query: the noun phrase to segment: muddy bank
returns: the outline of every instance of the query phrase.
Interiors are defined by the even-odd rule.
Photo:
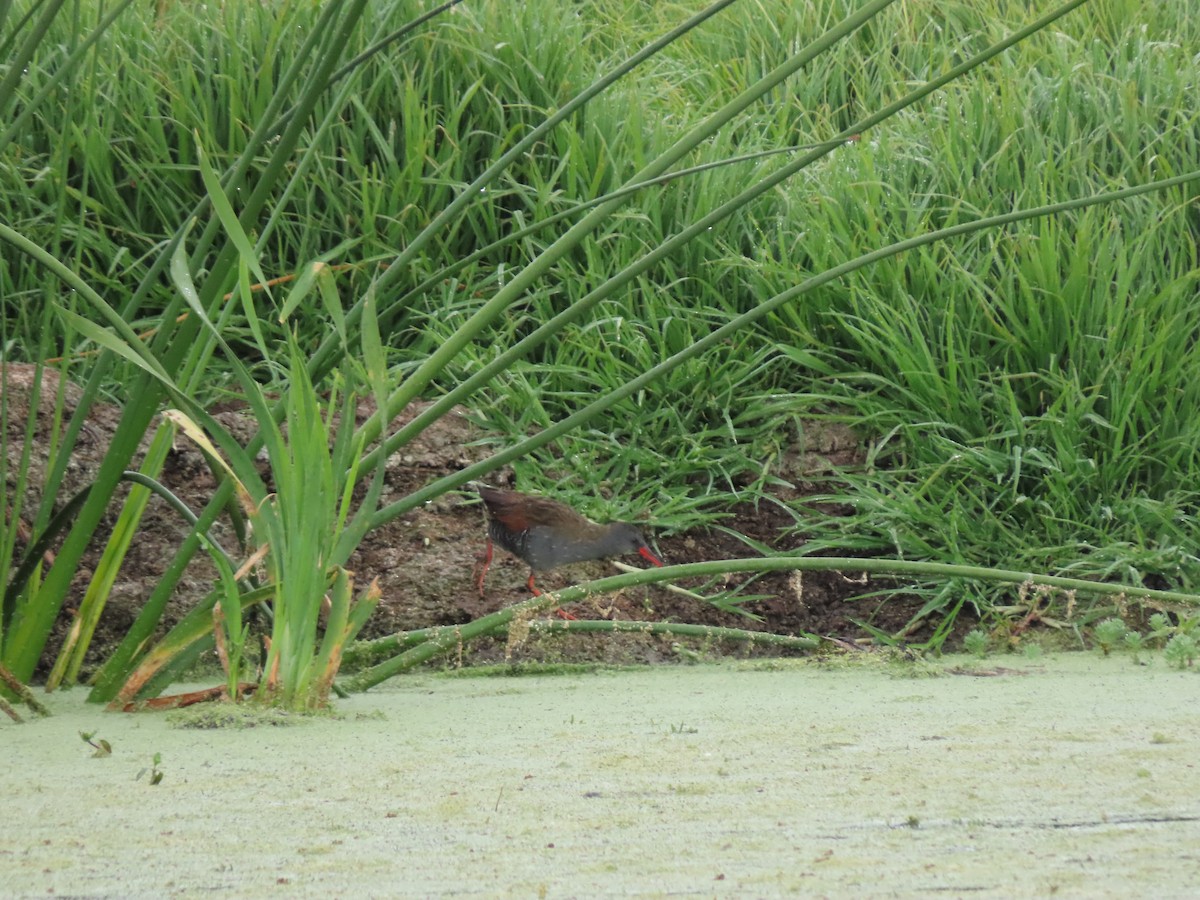
[[[483,598],[478,595],[472,575],[486,535],[482,510],[471,492],[451,492],[379,527],[365,537],[349,564],[361,586],[377,578],[384,596],[359,637],[369,639],[409,630],[465,623],[527,598],[528,567],[505,552],[497,554]],[[925,601],[903,594],[903,586],[888,577],[862,577],[853,572],[732,574],[715,586],[696,579],[679,585],[707,595],[739,590],[762,597],[748,606],[761,622],[655,587],[613,595],[580,615],[634,620],[673,621],[792,634],[813,633],[851,638],[863,635],[862,620],[890,634],[902,630]],[[104,662],[124,638],[188,532],[177,512],[156,496],[150,502],[106,604],[81,673],[84,680]],[[484,459],[496,436],[482,433],[467,409],[455,408],[387,461],[381,505],[393,504],[431,482]],[[35,402],[33,366],[11,363],[1,369],[0,398],[5,403],[10,482],[21,469],[26,419],[37,409],[23,508],[28,518],[39,505],[51,453],[59,436],[55,428],[56,374],[47,371]],[[777,474],[795,486],[778,492],[781,501],[828,491],[828,485],[812,477],[862,460],[860,442],[849,427],[810,422],[782,454]],[[547,649],[533,641],[522,648],[522,661],[538,659],[643,663],[659,661],[672,644],[627,639],[571,642],[555,639]],[[120,419],[120,408],[100,403],[92,407],[58,494],[62,503],[95,480]],[[735,502],[729,497],[724,526],[774,550],[792,552],[805,542],[793,531],[795,519],[772,504]],[[170,451],[158,479],[195,512],[205,508],[217,486],[204,457],[191,441],[183,438]],[[661,553],[673,564],[758,555],[750,546],[725,530],[701,528],[654,538]],[[115,502],[91,541],[37,671],[45,678],[71,626],[121,506]],[[191,563],[168,603],[156,639],[209,594],[218,576],[203,553]],[[616,572],[603,562],[573,566],[544,575],[543,587],[555,588]],[[231,402],[210,412],[242,442],[257,430],[243,403]],[[469,661],[487,663],[504,659],[505,640],[481,640],[468,647]],[[239,557],[238,540],[221,519],[212,533],[234,557]],[[532,486],[515,483],[512,470],[502,469],[488,476],[489,483],[528,491]],[[63,415],[74,413],[82,392],[69,382],[64,387]],[[391,423],[397,430],[429,405],[416,401]],[[651,533],[656,529],[650,509],[626,511]],[[928,638],[937,620],[929,620],[906,635],[912,642]],[[854,599],[891,588],[888,601]],[[599,504],[580,511],[604,519],[605,508]],[[357,409],[360,423],[375,410],[365,403]],[[150,439],[134,457],[139,464]],[[20,526],[30,534],[33,519]]]
[[[801,660],[531,677],[413,676],[337,704],[340,718],[283,727],[203,730],[176,728],[162,714],[114,715],[84,705],[82,692],[51,696],[55,717],[22,725],[0,724],[4,813],[0,820],[0,860],[9,896],[419,896],[512,897],[849,895],[862,896],[1185,896],[1200,880],[1200,728],[1197,673],[1085,654],[1031,660],[943,661],[928,678],[924,664],[843,664]],[[78,735],[83,729],[111,742],[112,756],[96,760]],[[147,770],[158,752],[163,780],[151,787]]]

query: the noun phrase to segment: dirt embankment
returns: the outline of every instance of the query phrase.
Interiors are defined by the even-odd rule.
[[[487,596],[479,598],[470,578],[483,543],[484,529],[481,509],[465,494],[452,493],[394,520],[369,535],[351,562],[360,584],[379,578],[384,598],[362,636],[368,638],[416,628],[465,622],[526,597],[524,564],[501,553],[489,574]],[[856,603],[849,598],[871,591],[872,584],[854,575],[835,573],[773,573],[756,579],[748,592],[767,596],[750,607],[764,619],[760,624],[654,587],[603,599],[579,615],[641,620],[669,620],[758,629],[784,634],[800,632],[852,636],[859,630],[850,620],[873,618],[884,629],[901,626],[912,612],[910,604]],[[97,664],[125,633],[188,530],[165,502],[152,499],[104,612],[88,661]],[[457,471],[486,455],[467,410],[457,409],[437,422],[388,461],[383,503],[390,503],[443,475]],[[553,638],[521,648],[525,658],[655,661],[674,658],[673,640],[641,636],[618,638]],[[810,489],[806,475],[853,461],[859,449],[848,429],[813,428],[806,435],[809,447],[793,447],[785,457],[783,474],[795,484],[794,497]],[[58,505],[93,481],[119,419],[120,409],[100,403],[92,409],[71,458]],[[199,450],[181,435],[159,479],[194,510],[202,509],[216,485]],[[3,400],[7,410],[8,487],[11,491],[21,454],[24,424],[31,408],[32,366],[9,365],[5,374]],[[671,563],[754,555],[749,546],[722,531],[704,530],[657,538],[658,547]],[[22,516],[27,520],[38,503],[52,442],[57,377],[49,370],[44,376]],[[769,503],[755,509],[744,503],[734,507],[725,525],[769,546],[791,550],[803,540],[782,530],[792,521]],[[168,628],[210,590],[215,577],[206,559],[196,558],[171,601],[162,628]],[[120,508],[114,505],[84,560],[50,646],[54,653],[86,586]],[[574,566],[545,576],[542,583],[551,587],[606,573],[605,563]],[[248,440],[255,426],[244,409],[226,408],[214,413],[237,437]],[[484,641],[470,651],[480,660],[497,659],[502,645]],[[63,421],[72,414],[80,396],[77,386],[67,384],[64,391]],[[231,531],[218,526],[217,536],[229,550],[237,546]],[[709,592],[741,585],[749,576],[731,575],[725,585],[710,587]],[[511,487],[511,472],[501,470],[490,480]],[[416,406],[395,421],[400,425],[418,410]]]

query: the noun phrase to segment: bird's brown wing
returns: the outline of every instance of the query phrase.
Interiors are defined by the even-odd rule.
[[[479,493],[490,515],[510,531],[521,532],[539,526],[547,526],[572,529],[595,527],[592,522],[570,508],[556,501],[534,495],[491,489],[480,489]]]

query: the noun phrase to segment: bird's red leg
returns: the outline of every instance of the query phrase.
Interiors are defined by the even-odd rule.
[[[534,583],[536,574],[532,569],[527,584],[528,588],[534,596],[541,596],[543,592],[538,589]],[[555,610],[555,615],[562,619],[576,621],[579,619],[575,616],[557,606]]]
[[[484,579],[491,562],[493,554],[493,547],[490,537],[487,541],[485,552],[481,556],[477,557],[477,567],[478,574],[476,582],[478,591],[480,597],[484,597]]]

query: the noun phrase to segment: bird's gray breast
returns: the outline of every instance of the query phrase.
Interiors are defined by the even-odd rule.
[[[595,558],[594,542],[582,540],[553,528],[536,526],[524,533],[524,557],[533,569],[546,571],[563,565]]]

